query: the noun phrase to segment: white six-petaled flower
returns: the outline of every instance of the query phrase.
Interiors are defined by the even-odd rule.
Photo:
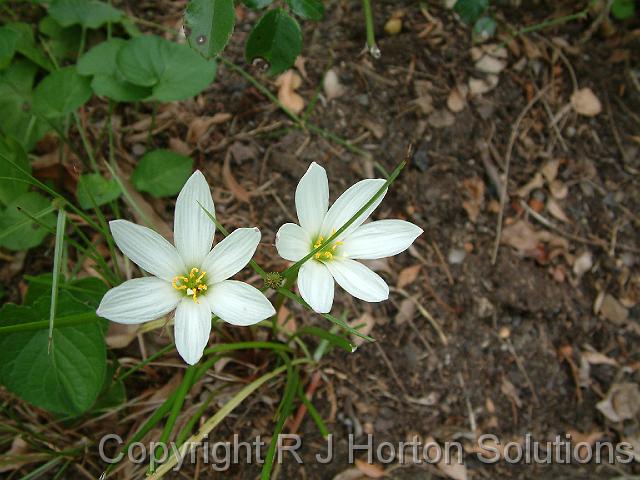
[[[331,309],[334,296],[334,280],[345,290],[355,297],[368,302],[378,302],[388,299],[389,287],[380,276],[357,260],[377,259],[395,255],[408,248],[424,230],[409,222],[395,219],[375,221],[363,224],[380,203],[386,191],[369,207],[333,242],[327,242],[328,238],[350,220],[376,193],[386,182],[381,179],[365,179],[351,186],[329,207],[329,194],[328,181],[325,169],[313,162],[298,184],[295,194],[296,211],[300,225],[289,223],[282,225],[276,235],[276,248],[281,257],[294,262],[299,261],[317,247],[323,247],[313,257],[302,264],[298,276],[298,289],[304,300],[318,313],[328,313]]]
[[[174,245],[151,229],[123,220],[110,221],[110,227],[116,244],[127,257],[152,276],[129,280],[108,291],[103,298],[97,311],[98,315],[118,323],[136,324],[156,319],[175,310],[174,336],[178,352],[187,363],[195,364],[201,357],[210,335],[212,313],[230,324],[246,326],[254,324],[275,314],[274,308],[260,291],[244,282],[228,280],[248,264],[262,236],[257,228],[238,228],[212,249],[215,225],[199,205],[213,214],[214,205],[208,184],[200,171],[196,171],[188,180],[182,189],[176,202],[174,224]]]

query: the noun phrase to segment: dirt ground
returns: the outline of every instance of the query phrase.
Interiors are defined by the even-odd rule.
[[[443,478],[609,478],[640,473],[638,465],[533,465],[483,464],[473,452],[474,440],[483,434],[494,434],[503,442],[520,442],[527,433],[540,442],[571,432],[574,442],[630,442],[640,452],[639,335],[640,136],[637,19],[625,24],[606,21],[592,30],[593,16],[528,33],[491,48],[508,52],[494,87],[451,108],[451,89],[466,90],[471,79],[486,79],[473,57],[469,30],[437,2],[427,2],[427,15],[414,1],[376,2],[376,31],[394,14],[402,17],[402,32],[378,37],[383,56],[376,60],[362,51],[364,39],[360,2],[331,1],[324,23],[306,25],[301,94],[307,103],[321,93],[308,119],[370,153],[369,159],[317,134],[298,129],[251,84],[221,64],[215,84],[197,101],[160,107],[154,147],[176,148],[187,145],[213,186],[218,216],[228,228],[257,224],[264,234],[257,261],[275,271],[286,267],[273,246],[275,232],[283,222],[294,220],[293,188],[312,160],[328,170],[332,200],[358,179],[391,171],[413,145],[409,163],[373,218],[406,218],[425,230],[408,253],[369,264],[393,286],[390,300],[380,305],[356,301],[337,289],[333,313],[368,324],[377,343],[363,345],[353,354],[333,351],[322,361],[320,382],[312,398],[334,435],[336,460],[324,466],[311,461],[316,453],[324,453],[324,442],[308,414],[302,424],[304,465],[285,460],[278,478],[380,478],[416,479]],[[408,441],[414,436],[439,442],[458,441],[466,448],[465,466],[381,464],[349,466],[347,437],[351,432],[361,444],[373,433],[374,443]],[[216,432],[216,440],[229,439],[234,432],[245,438],[270,432],[282,384],[275,384],[241,406]],[[537,2],[530,7],[500,7],[496,14],[501,24],[518,28],[579,11],[581,2]],[[118,112],[123,127],[118,143],[129,155],[121,159],[123,172],[131,171],[141,144],[130,127],[148,112],[130,109]],[[231,115],[191,145],[188,139],[189,119],[222,113]],[[570,100],[575,89],[591,89],[602,109],[592,117],[577,113]],[[223,474],[202,468],[199,478],[254,478],[260,473],[256,465],[235,465]],[[225,375],[247,376],[247,364],[263,366],[267,358],[239,354]],[[341,96],[328,100],[322,88],[322,76],[332,67],[344,89]],[[238,64],[250,21],[240,25],[226,56]],[[47,250],[27,258],[25,273],[45,272]],[[149,388],[162,386],[175,371],[157,366],[147,380]],[[161,219],[171,219],[172,202],[146,199]],[[298,324],[326,325],[324,320],[291,306]],[[177,4],[159,18],[149,9],[149,16],[174,27],[181,11]],[[508,161],[508,198],[500,217],[500,191]],[[222,170],[226,153],[230,154],[234,184]],[[503,225],[496,261],[492,263],[499,219]],[[217,335],[240,340],[245,334],[235,329]],[[247,67],[264,82],[271,82],[256,66]],[[97,429],[110,432],[113,420],[107,419]],[[171,478],[193,478],[188,470]],[[243,191],[252,193],[248,203],[240,198]],[[611,400],[605,413],[596,405]],[[130,420],[117,428],[130,432]],[[137,356],[136,342],[126,351]]]

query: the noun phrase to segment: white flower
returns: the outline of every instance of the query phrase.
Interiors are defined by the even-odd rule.
[[[254,324],[275,314],[274,308],[260,291],[245,283],[228,279],[244,268],[253,256],[262,235],[257,228],[239,228],[211,249],[216,226],[199,205],[214,213],[214,206],[208,184],[200,171],[196,171],[188,180],[180,192],[176,203],[174,223],[175,246],[151,229],[123,220],[110,221],[110,226],[113,237],[120,250],[141,268],[154,276],[129,280],[107,292],[100,303],[97,314],[117,323],[136,324],[156,319],[175,310],[174,336],[178,352],[187,363],[195,364],[201,357],[210,335],[212,313],[228,323],[245,326]]]
[[[295,195],[296,210],[300,225],[289,223],[283,225],[276,234],[276,247],[280,256],[295,263],[320,245],[324,247],[301,266],[298,276],[298,286],[301,296],[317,313],[326,313],[331,310],[334,294],[334,280],[345,290],[355,297],[368,302],[378,302],[388,299],[389,287],[382,278],[357,260],[382,258],[398,254],[408,248],[423,230],[410,222],[399,220],[383,220],[362,224],[381,202],[386,191],[334,241],[330,244],[325,241],[351,219],[376,193],[386,182],[381,179],[365,179],[348,188],[328,209],[329,198],[328,179],[324,168],[313,162],[298,184]]]

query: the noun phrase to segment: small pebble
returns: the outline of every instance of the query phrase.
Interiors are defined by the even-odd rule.
[[[454,265],[461,264],[464,260],[466,256],[466,253],[464,249],[454,248],[449,251],[448,256],[448,260],[450,264]]]

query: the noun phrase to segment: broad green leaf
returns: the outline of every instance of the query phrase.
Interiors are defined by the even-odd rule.
[[[69,27],[63,27],[54,19],[50,16],[44,16],[39,23],[39,31],[48,37],[47,43],[49,50],[53,56],[59,60],[68,58],[75,60],[81,41],[82,29],[76,25]]]
[[[324,6],[321,0],[287,0],[287,2],[293,12],[304,19],[318,21],[323,19],[324,13]]]
[[[76,195],[80,206],[84,209],[92,209],[94,205],[99,207],[116,199],[120,196],[121,190],[118,183],[115,179],[107,180],[100,173],[82,174],[78,182]]]
[[[260,58],[270,64],[269,71],[270,75],[276,75],[291,67],[300,53],[302,46],[302,40],[300,28],[297,22],[282,9],[273,9],[264,14],[252,30],[245,46],[245,58],[250,62]]]
[[[27,155],[21,145],[15,140],[10,138],[4,139],[0,138],[0,177],[11,177],[13,178],[27,180],[28,176],[12,165],[10,161],[18,165],[23,169],[30,172],[31,168]],[[7,204],[11,202],[29,189],[29,184],[18,180],[8,180],[0,179],[0,203]]]
[[[87,277],[66,282],[61,275],[59,283],[59,291],[65,291],[77,301],[86,305],[89,310],[96,310],[101,300],[108,288],[101,280],[95,277]],[[52,273],[45,273],[29,279],[28,289],[23,302],[25,306],[30,306],[40,299],[45,297],[47,302],[50,302],[51,297]]]
[[[123,18],[124,14],[122,11],[113,7],[107,3],[96,0],[53,0],[49,9],[49,14],[61,25],[65,27],[73,25],[80,25],[86,28],[96,29],[108,22],[118,22]]]
[[[106,364],[106,350],[103,331],[100,321],[94,321],[88,324],[53,328],[53,349],[48,354],[48,331],[44,329],[12,333],[0,337],[0,382],[8,389],[35,406],[60,414],[76,416],[86,411],[95,401],[104,383]],[[43,297],[30,307],[7,304],[0,310],[0,325],[5,325],[42,320],[48,318],[49,299]],[[87,305],[77,301],[66,292],[61,290],[58,299],[57,315],[62,316],[89,312]]]
[[[27,60],[21,59],[12,63],[10,67],[0,72],[0,122],[0,128],[3,132],[19,141],[26,151],[30,151],[38,140],[42,138],[46,132],[51,129],[50,125],[43,119],[32,114],[32,89],[38,66]]]
[[[235,23],[235,8],[233,0],[192,0],[188,3],[185,15],[185,32],[190,46],[206,57],[213,57],[217,55],[224,49],[232,35]]]
[[[62,116],[74,111],[88,101],[92,95],[92,91],[89,78],[80,75],[74,66],[69,66],[52,72],[39,83],[34,92],[34,107],[38,113],[48,117],[53,117]]]
[[[247,7],[251,9],[261,9],[266,7],[273,3],[273,0],[242,0],[242,3]]]
[[[461,18],[466,24],[472,24],[481,17],[487,9],[489,5],[489,0],[457,0],[453,9]]]
[[[29,24],[21,22],[14,22],[6,25],[5,28],[9,29],[17,34],[15,49],[16,51],[46,70],[51,70],[52,66],[49,60],[38,46],[35,40],[32,28]]]
[[[32,220],[19,210],[24,210],[44,224],[53,229],[57,220],[53,213],[54,209],[51,205],[51,201],[36,192],[26,192],[12,200],[0,214],[0,246],[16,251],[29,249],[40,244],[49,233],[47,229]]]
[[[156,36],[143,36],[131,40],[117,52],[117,66],[124,78],[135,85],[152,88],[152,98],[162,102],[183,100],[192,97],[202,91],[213,81],[216,71],[216,64],[214,60],[207,60],[188,46],[171,42]]]
[[[94,75],[91,86],[95,94],[109,98],[116,101],[127,102],[141,100],[151,96],[152,92],[151,88],[138,86],[126,81],[117,68],[117,55],[120,49],[128,43],[123,39],[113,38],[95,46],[80,58],[77,65],[78,72],[82,75]]]
[[[14,55],[18,38],[18,34],[14,31],[4,26],[0,28],[0,69],[6,68],[10,63]]]
[[[126,398],[126,393],[124,383],[120,380],[113,381],[115,376],[117,367],[114,362],[108,362],[106,368],[106,372],[103,385],[100,393],[95,403],[91,409],[92,411],[105,410],[122,404]]]
[[[172,196],[177,194],[191,174],[192,170],[193,162],[191,158],[166,150],[155,150],[146,154],[141,158],[132,175],[131,180],[136,189],[140,191],[147,192],[156,197]]]
[[[633,17],[635,13],[635,0],[614,0],[611,6],[611,11],[614,17],[619,20],[625,20]]]

